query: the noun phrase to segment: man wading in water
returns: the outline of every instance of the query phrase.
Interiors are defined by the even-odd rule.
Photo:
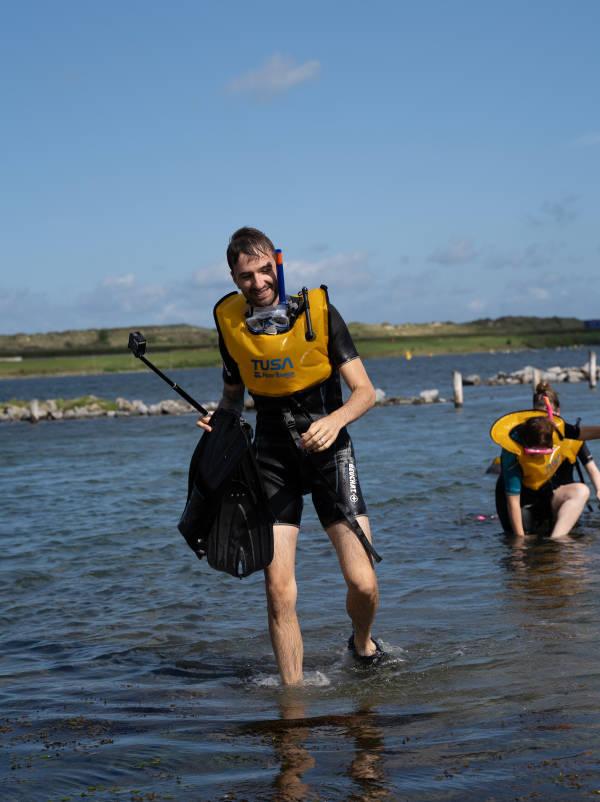
[[[377,580],[373,567],[370,528],[359,483],[352,443],[345,427],[367,412],[374,405],[375,391],[342,318],[329,302],[325,287],[304,292],[299,296],[285,296],[281,256],[267,236],[254,228],[241,228],[232,235],[226,254],[234,283],[240,292],[227,295],[216,304],[214,311],[222,357],[224,386],[220,406],[242,412],[245,387],[252,395],[257,410],[255,452],[274,518],[274,558],[265,571],[269,632],[283,684],[292,685],[302,682],[303,643],[296,612],[295,554],[305,493],[311,492],[317,514],[335,549],[348,590],[346,607],[354,629],[347,645],[359,663],[375,663],[384,653],[370,633],[378,602]],[[347,402],[343,403],[340,376],[351,391]],[[200,427],[210,432],[210,416],[199,419]]]

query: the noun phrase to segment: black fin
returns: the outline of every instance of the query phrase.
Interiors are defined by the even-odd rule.
[[[177,527],[199,559],[205,555],[210,566],[240,578],[267,567],[273,559],[273,519],[251,443],[252,429],[236,412],[218,409],[211,419],[212,432],[203,434],[191,460],[188,484],[188,500]]]

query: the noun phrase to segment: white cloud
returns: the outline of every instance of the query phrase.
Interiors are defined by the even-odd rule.
[[[480,298],[472,298],[467,304],[468,309],[474,312],[480,312],[487,307],[487,303]]]
[[[317,286],[322,283],[335,285],[338,290],[363,284],[368,287],[372,280],[372,275],[369,271],[368,264],[368,253],[356,251],[348,253],[339,253],[316,260],[291,260],[285,265],[286,284],[288,291],[296,292],[302,285]]]
[[[541,301],[545,301],[550,299],[551,295],[549,291],[544,287],[535,286],[531,286],[528,291],[530,296],[536,300]]]
[[[221,262],[203,267],[196,270],[193,274],[191,280],[192,284],[196,287],[207,288],[213,288],[225,292],[229,289],[233,289],[230,270],[225,260]]]
[[[153,316],[157,308],[163,303],[167,292],[164,286],[157,284],[139,284],[133,274],[128,274],[124,276],[104,278],[93,290],[80,294],[76,301],[77,314],[83,313],[90,326],[105,325],[118,325],[134,316],[139,321],[146,315]]]
[[[433,251],[428,258],[429,262],[450,266],[455,265],[466,264],[473,261],[477,257],[477,253],[471,241],[466,239],[460,239],[450,243]]]
[[[78,328],[180,323],[213,327],[212,309],[218,298],[235,289],[226,263],[222,261],[199,268],[182,279],[150,282],[131,273],[99,278],[96,285],[70,298],[22,289],[3,288],[0,292],[0,331],[7,333]],[[329,255],[313,261],[296,260],[286,264],[287,287],[290,292],[296,292],[305,284],[311,287],[330,282],[335,288],[335,295],[341,302],[364,298],[356,292],[357,285],[367,289],[373,285],[373,278],[369,275],[367,254],[358,252]]]
[[[594,133],[589,133],[578,137],[571,143],[577,147],[593,147],[600,146],[600,133],[596,132]]]
[[[292,58],[279,54],[275,54],[261,66],[245,73],[233,79],[227,86],[228,90],[233,93],[245,93],[260,97],[268,97],[288,91],[294,87],[318,77],[320,73],[320,62],[316,60],[310,60],[298,65]]]
[[[68,310],[62,305],[52,304],[45,293],[38,292],[23,288],[12,289],[6,288],[0,288],[0,332],[10,334],[23,332],[27,333],[54,330],[61,330],[69,328],[68,317]]]
[[[542,203],[539,211],[529,216],[529,222],[535,226],[551,225],[564,226],[574,221],[578,215],[577,204],[578,198],[574,195],[567,195],[557,200],[547,200]]]
[[[66,315],[70,319],[84,319],[87,326],[138,325],[156,323],[184,323],[213,326],[212,309],[217,299],[234,288],[226,262],[219,262],[199,268],[184,279],[160,283],[146,283],[131,275],[102,279],[96,288],[79,296],[73,309]],[[287,290],[294,293],[304,285],[311,287],[330,282],[335,288],[335,294],[341,301],[359,298],[356,287],[368,289],[373,286],[373,279],[368,270],[368,255],[362,251],[330,255],[316,260],[290,260],[285,267]]]
[[[131,287],[135,284],[135,279],[134,274],[130,273],[119,276],[109,277],[104,278],[101,283],[101,286],[106,287]]]
[[[494,270],[510,269],[521,270],[548,268],[564,248],[564,243],[538,243],[534,242],[522,248],[510,250],[490,249],[482,256],[482,263],[484,267]]]

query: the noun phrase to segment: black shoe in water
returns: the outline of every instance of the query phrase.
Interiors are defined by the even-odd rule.
[[[371,639],[375,646],[375,651],[370,655],[360,655],[356,648],[354,640],[354,633],[352,633],[348,640],[348,648],[352,654],[353,658],[362,665],[367,666],[376,664],[386,655],[381,645],[375,638],[371,637]]]

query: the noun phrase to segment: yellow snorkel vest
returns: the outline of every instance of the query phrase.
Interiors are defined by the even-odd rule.
[[[328,355],[328,296],[325,288],[309,289],[310,310],[315,339],[307,342],[305,315],[301,314],[288,331],[280,334],[256,334],[249,331],[246,322],[247,300],[239,293],[231,293],[219,301],[214,310],[215,320],[228,352],[237,364],[244,384],[251,393],[262,396],[277,397],[287,396],[321,383],[331,376],[332,368]]]
[[[572,440],[564,437],[565,429],[565,423],[563,419],[555,415],[553,421],[557,429],[553,434],[553,446],[551,454],[526,454],[523,445],[515,440],[511,435],[515,429],[529,419],[535,417],[545,417],[547,413],[536,410],[525,410],[511,413],[500,418],[491,426],[490,433],[492,440],[506,450],[516,455],[523,474],[523,485],[530,489],[537,490],[552,478],[563,462],[567,460],[573,464],[576,462],[578,452],[583,444],[582,440]]]

